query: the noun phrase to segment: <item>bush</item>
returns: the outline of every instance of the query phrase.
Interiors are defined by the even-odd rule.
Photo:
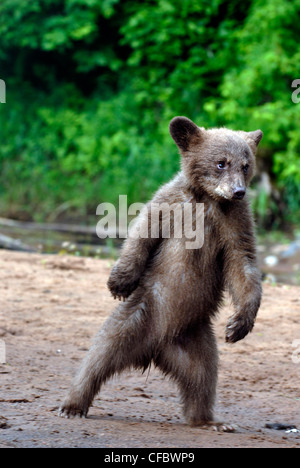
[[[295,19],[300,12],[300,0],[287,1],[283,0],[214,0],[209,2],[194,0],[69,0],[40,0],[33,2],[18,0],[2,0],[0,20],[1,47],[0,60],[2,75],[7,84],[7,104],[0,106],[1,167],[0,184],[0,207],[2,215],[31,217],[40,220],[48,219],[57,207],[64,204],[81,215],[94,214],[98,202],[117,202],[119,194],[127,194],[129,203],[147,200],[161,183],[169,179],[179,168],[179,159],[176,148],[168,134],[168,123],[174,115],[186,115],[205,127],[225,125],[235,129],[253,130],[260,128],[265,132],[259,155],[259,167],[270,173],[273,184],[280,192],[286,208],[283,212],[285,219],[296,223],[299,218],[300,192],[300,171],[298,161],[300,138],[297,128],[300,106],[291,101],[291,82],[297,77],[299,60],[298,44],[300,33]],[[264,220],[263,211],[277,208],[258,192],[254,204],[259,220]]]

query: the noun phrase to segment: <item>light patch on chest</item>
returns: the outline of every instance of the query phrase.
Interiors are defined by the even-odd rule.
[[[152,293],[155,300],[159,305],[162,305],[164,301],[163,292],[163,286],[161,282],[159,281],[157,281],[153,284],[152,289]]]
[[[250,277],[256,274],[256,267],[251,265],[248,263],[247,262],[244,266],[244,273],[246,277]]]
[[[207,215],[205,216],[214,216],[215,212],[215,208],[211,202],[209,205],[210,206],[208,206],[205,214]]]

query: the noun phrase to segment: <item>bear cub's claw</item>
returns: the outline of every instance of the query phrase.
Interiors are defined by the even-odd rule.
[[[76,407],[71,405],[64,405],[59,408],[58,415],[59,416],[63,418],[67,418],[68,419],[78,417],[82,418],[83,417],[87,417],[87,411]]]

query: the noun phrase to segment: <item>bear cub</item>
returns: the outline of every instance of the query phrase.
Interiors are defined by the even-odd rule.
[[[190,425],[212,424],[217,383],[218,357],[217,347],[213,329],[213,320],[221,305],[224,291],[229,290],[235,310],[226,327],[226,342],[233,343],[242,339],[252,330],[261,300],[261,275],[257,265],[253,222],[246,192],[255,169],[255,154],[263,133],[259,130],[248,132],[217,128],[206,130],[185,117],[175,117],[170,124],[170,133],[181,154],[181,170],[174,179],[159,190],[138,217],[134,228],[150,235],[141,237],[129,233],[118,261],[112,270],[107,284],[114,298],[123,299],[99,331],[60,409],[60,416],[86,416],[96,394],[107,379],[129,368],[139,368],[144,370],[152,363],[175,381],[181,394],[184,416]],[[186,249],[185,238],[163,237],[160,216],[157,236],[151,236],[151,212],[155,203],[204,205],[204,242],[202,248]]]

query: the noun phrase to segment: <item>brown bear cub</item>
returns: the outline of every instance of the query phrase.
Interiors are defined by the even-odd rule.
[[[149,233],[148,237],[128,234],[120,258],[112,270],[108,283],[109,288],[113,296],[123,300],[113,312],[97,335],[67,396],[60,409],[60,416],[86,416],[96,394],[107,379],[128,368],[140,368],[144,370],[153,362],[164,374],[170,376],[178,385],[182,399],[184,415],[190,425],[202,425],[212,422],[217,382],[218,355],[212,322],[222,302],[223,294],[226,288],[232,297],[235,313],[229,320],[226,330],[226,341],[232,343],[242,339],[252,330],[261,300],[261,274],[257,267],[254,231],[252,217],[246,196],[246,190],[254,173],[256,149],[262,137],[260,129],[254,132],[234,131],[225,128],[205,130],[185,117],[175,117],[170,124],[170,132],[181,153],[182,169],[171,182],[162,187],[137,218],[135,229]],[[204,204],[204,242],[201,248],[186,248],[186,238],[162,237],[160,225],[157,236],[151,236],[151,208],[154,203]]]

